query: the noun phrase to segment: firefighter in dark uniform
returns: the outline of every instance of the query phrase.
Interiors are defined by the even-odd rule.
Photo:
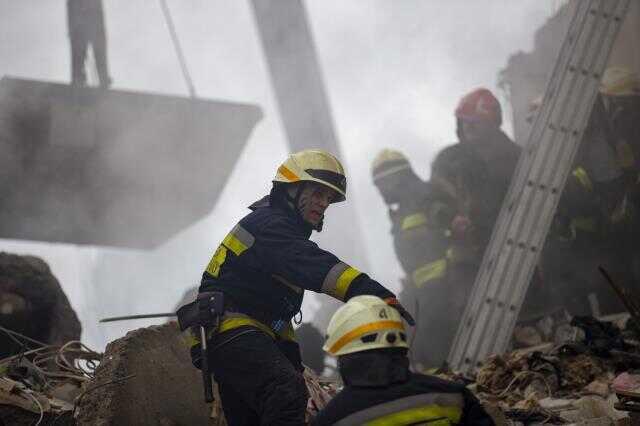
[[[446,255],[449,242],[447,226],[453,216],[454,212],[450,205],[451,201],[441,194],[437,194],[433,186],[416,175],[406,157],[398,151],[384,149],[374,159],[372,170],[373,181],[385,202],[392,225],[391,230],[396,255],[406,275],[400,300],[417,308],[415,312],[419,317],[411,358],[424,366],[432,367],[440,365],[445,361],[455,328],[455,324],[449,324],[449,294],[446,282],[447,262]]]
[[[457,318],[461,316],[494,226],[517,164],[520,148],[501,130],[502,114],[499,102],[488,89],[479,88],[463,96],[456,108],[455,113],[459,142],[443,149],[436,157],[432,165],[431,181],[438,189],[454,198],[457,212],[449,227],[451,231],[451,248],[449,254],[449,276],[455,303],[451,308],[451,314]]]
[[[617,204],[611,211],[609,218],[611,233],[609,238],[613,243],[611,248],[624,258],[623,263],[627,264],[626,273],[632,276],[634,281],[640,280],[640,249],[637,236],[640,231],[640,76],[627,67],[611,67],[604,71],[600,91],[607,114],[611,136],[619,164],[623,173],[623,180],[624,194],[619,199]]]
[[[413,325],[413,320],[391,292],[373,279],[320,248],[309,239],[313,230],[321,231],[325,211],[329,204],[345,200],[346,182],[343,167],[335,157],[323,151],[307,150],[293,154],[278,168],[271,193],[251,206],[252,212],[239,221],[218,247],[203,274],[200,291],[222,291],[225,297],[225,312],[218,330],[209,343],[210,364],[219,386],[223,408],[229,425],[300,425],[304,423],[308,395],[303,377],[299,349],[293,338],[292,320],[298,319],[305,289],[323,293],[343,301],[362,294],[377,295],[393,306]],[[198,343],[191,350],[197,367]]]
[[[410,372],[407,354],[407,338],[404,326],[398,313],[386,305],[384,301],[374,296],[359,296],[350,300],[334,314],[327,331],[327,338],[324,348],[329,354],[338,358],[338,368],[345,386],[312,421],[313,426],[340,426],[378,424],[383,425],[415,425],[419,424],[448,425],[494,425],[493,421],[477,400],[465,386],[430,376]]]
[[[108,72],[107,55],[107,47],[102,4],[102,0],[67,0],[68,29],[71,47],[72,84],[79,86],[86,86],[85,62],[88,49],[91,44],[100,84],[101,87],[108,88],[111,84],[111,79]]]
[[[455,111],[459,143],[442,151],[442,155],[438,155],[432,166],[432,182],[445,186],[443,189],[457,193],[460,211],[452,224],[452,231],[459,233],[472,232],[475,236],[477,244],[484,246],[488,241],[517,164],[520,148],[501,130],[502,116],[500,104],[493,94],[488,89],[480,88],[469,93],[461,99]]]

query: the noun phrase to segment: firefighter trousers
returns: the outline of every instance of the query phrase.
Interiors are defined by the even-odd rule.
[[[223,410],[229,426],[270,425],[304,425],[308,394],[303,374],[299,348],[295,342],[276,340],[261,331],[244,327],[222,333],[216,337],[210,357],[211,363],[219,388]],[[220,341],[228,343],[216,346]]]

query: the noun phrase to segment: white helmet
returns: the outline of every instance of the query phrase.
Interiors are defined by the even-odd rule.
[[[387,304],[380,298],[374,296],[365,295],[354,297],[336,311],[331,320],[327,330],[326,340],[323,350],[333,356],[340,356],[352,353],[374,349],[387,348],[408,348],[406,332],[400,315],[397,310]]]
[[[344,201],[346,197],[346,178],[343,166],[337,158],[327,152],[319,150],[305,150],[291,154],[279,167],[273,181],[274,184],[283,183],[288,184],[303,181],[307,181],[319,183],[336,191],[337,195],[333,203],[337,202]]]

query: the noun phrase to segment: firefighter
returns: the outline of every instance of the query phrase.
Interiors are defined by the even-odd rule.
[[[449,226],[451,232],[448,269],[450,291],[454,294],[450,311],[453,318],[459,318],[462,314],[503,201],[508,189],[518,160],[520,149],[501,129],[502,115],[500,104],[493,94],[485,88],[479,88],[462,97],[455,110],[456,130],[459,142],[445,148],[438,153],[432,164],[431,181],[441,192],[449,194],[455,201],[456,213]]]
[[[72,85],[82,86],[86,85],[85,61],[89,45],[91,45],[96,65],[100,86],[107,89],[111,84],[111,79],[108,71],[106,38],[102,4],[102,0],[67,0],[68,27],[71,49]]]
[[[615,253],[619,271],[615,271],[616,267],[611,265],[614,274],[630,282],[640,280],[640,251],[638,245],[637,236],[640,231],[640,76],[628,68],[622,67],[611,67],[604,71],[600,91],[608,125],[608,139],[615,153],[622,177],[616,180],[614,185],[600,188],[604,199],[610,202],[604,207],[607,214],[607,248],[610,253]],[[616,194],[616,198],[612,200],[610,193]]]
[[[225,312],[218,330],[209,343],[210,363],[219,386],[224,413],[230,426],[263,424],[300,425],[304,423],[308,395],[303,377],[299,348],[293,339],[292,320],[300,323],[304,289],[324,293],[342,301],[364,294],[379,296],[396,309],[409,323],[414,324],[413,319],[388,289],[309,240],[312,230],[321,232],[325,211],[330,204],[345,201],[346,179],[342,165],[333,155],[322,151],[306,150],[289,156],[276,172],[271,193],[249,207],[253,211],[239,221],[217,248],[202,277],[200,291],[222,291],[225,298]],[[195,341],[192,350],[194,364],[198,366],[199,343]]]
[[[619,162],[625,172],[628,176],[626,181],[637,186],[640,169],[640,76],[629,69],[624,67],[611,67],[604,71],[600,89],[610,123],[610,130],[615,141],[614,145]]]
[[[448,425],[493,425],[494,423],[477,400],[465,386],[430,376],[410,372],[407,351],[408,346],[406,331],[399,315],[382,300],[374,296],[359,296],[351,299],[335,313],[329,325],[324,349],[328,354],[337,357],[338,368],[345,387],[334,397],[311,423],[316,426],[334,425],[338,426],[372,424],[397,425],[429,424]]]
[[[456,325],[450,324],[448,308],[449,293],[446,283],[448,237],[446,226],[451,220],[454,213],[449,199],[443,194],[437,194],[433,186],[416,175],[406,157],[400,152],[384,148],[374,159],[372,169],[372,180],[386,203],[392,225],[391,230],[396,255],[406,275],[400,300],[405,301],[412,301],[416,308],[415,312],[419,317],[411,359],[425,366],[439,366],[446,358]]]
[[[587,125],[571,171],[566,181],[541,259],[543,273],[546,280],[554,285],[547,286],[547,291],[554,294],[546,299],[561,301],[561,305],[573,315],[599,315],[613,312],[618,309],[614,294],[604,286],[596,269],[598,265],[612,266],[611,259],[617,267],[621,260],[609,254],[613,248],[606,248],[606,241],[611,235],[607,225],[608,217],[622,198],[624,190],[623,173],[617,158],[609,120],[606,115],[602,98],[598,97]],[[531,104],[530,113],[535,115],[541,105],[542,96],[538,96]]]
[[[453,187],[461,197],[459,201],[462,210],[452,223],[452,231],[458,234],[463,234],[473,228],[480,244],[484,246],[487,242],[507,191],[518,160],[520,149],[501,129],[502,115],[500,104],[493,94],[485,88],[479,88],[464,96],[460,101],[455,111],[456,123],[456,130],[459,140],[458,146],[450,149],[450,154],[437,156],[432,167],[432,173],[439,182],[448,181],[444,184]]]

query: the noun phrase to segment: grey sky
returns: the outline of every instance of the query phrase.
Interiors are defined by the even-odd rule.
[[[367,253],[372,276],[396,290],[401,273],[392,248],[386,209],[369,180],[369,164],[379,149],[387,146],[405,151],[422,177],[428,177],[430,162],[437,151],[455,140],[453,110],[460,96],[479,85],[495,90],[497,75],[512,52],[531,49],[533,32],[560,5],[558,0],[400,0],[310,0],[306,4],[349,177],[350,192],[356,203],[365,237],[363,249]],[[128,328],[143,326],[145,321],[98,328],[94,320],[102,316],[170,310],[186,287],[196,283],[215,246],[251,202],[267,192],[274,170],[287,152],[249,3],[237,0],[168,0],[199,97],[260,104],[266,116],[255,130],[213,213],[153,252],[144,253],[107,251],[109,260],[98,269],[103,278],[96,279],[93,259],[105,255],[102,249],[0,240],[0,250],[39,254],[51,264],[84,321],[86,341],[99,347]],[[103,0],[108,34],[110,68],[116,89],[183,95],[187,93],[159,4],[157,0]],[[0,74],[66,82],[69,78],[69,53],[64,0],[0,0]],[[331,208],[322,240],[326,247],[340,251],[340,236],[331,234]],[[309,299],[307,317],[321,299]]]

